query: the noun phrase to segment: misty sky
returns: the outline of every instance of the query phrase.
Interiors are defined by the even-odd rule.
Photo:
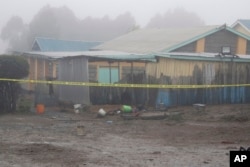
[[[1,13],[0,18],[0,30],[11,17],[16,15],[21,17],[25,23],[29,23],[35,14],[43,7],[48,4],[52,7],[57,7],[68,6],[75,14],[79,19],[83,19],[88,16],[96,17],[100,18],[107,14],[110,18],[114,18],[118,15],[126,12],[130,12],[135,18],[138,25],[142,27],[145,26],[152,17],[157,14],[163,14],[178,7],[182,7],[188,11],[198,14],[201,19],[208,25],[221,25],[225,23],[229,25],[233,23],[238,19],[250,19],[250,13],[249,8],[250,4],[250,0],[0,0],[0,9]],[[3,42],[0,40],[0,53],[4,47],[2,46]]]

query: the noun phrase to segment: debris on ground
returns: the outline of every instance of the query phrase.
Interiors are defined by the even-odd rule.
[[[67,112],[60,112],[62,108],[52,108],[46,107],[46,111],[42,114],[31,113],[10,113],[0,115],[0,166],[9,167],[16,166],[21,167],[25,167],[29,166],[36,167],[50,166],[57,167],[65,166],[69,167],[82,166],[89,166],[93,167],[102,166],[114,167],[125,166],[143,166],[148,167],[155,166],[159,167],[166,166],[196,167],[200,166],[213,167],[217,166],[224,167],[229,167],[229,152],[244,147],[244,150],[248,150],[250,143],[250,119],[248,119],[244,122],[240,122],[234,119],[227,120],[221,119],[226,116],[239,115],[250,118],[250,105],[248,104],[239,104],[235,105],[221,105],[207,106],[205,112],[195,112],[193,106],[176,107],[170,108],[165,112],[153,112],[150,108],[146,111],[140,111],[140,115],[136,117],[137,120],[126,121],[120,117],[123,113],[111,115],[107,115],[101,119],[96,117],[98,110],[102,108],[105,112],[117,110],[121,108],[121,106],[106,105],[90,106],[88,112],[81,112],[75,115],[72,109]],[[166,119],[156,120],[142,120],[140,116],[156,116],[150,114],[166,114]]]

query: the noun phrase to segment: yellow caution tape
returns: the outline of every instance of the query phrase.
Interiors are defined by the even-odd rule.
[[[62,81],[54,81],[38,80],[34,80],[18,79],[0,78],[0,81],[5,81],[16,82],[25,83],[44,84],[64,85],[78,86],[82,86],[101,87],[118,87],[137,88],[160,88],[165,89],[163,88],[174,89],[184,89],[211,88],[233,87],[243,87],[250,86],[250,84],[244,84],[218,85],[171,85],[153,84],[120,84],[116,83],[112,84],[113,83],[98,83],[84,82],[80,82]]]

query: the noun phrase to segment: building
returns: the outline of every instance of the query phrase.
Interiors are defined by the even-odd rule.
[[[235,85],[228,87],[205,88],[181,89],[154,89],[130,88],[122,90],[110,89],[112,88],[93,89],[98,91],[89,90],[90,99],[102,99],[96,104],[105,104],[109,102],[118,103],[122,101],[115,102],[114,99],[122,99],[122,94],[127,91],[133,104],[158,104],[163,103],[167,106],[180,105],[189,105],[195,103],[203,103],[212,104],[248,102],[248,87],[236,86],[239,84],[249,84],[249,72],[250,38],[249,36],[223,24],[222,26],[211,26],[176,29],[143,29],[134,31],[110,41],[104,43],[91,49],[96,51],[78,52],[34,52],[29,54],[36,58],[43,57],[41,60],[45,59],[52,60],[51,58],[59,58],[58,75],[57,80],[62,81],[75,81],[86,82],[90,81],[92,82],[113,83],[117,82],[124,83],[143,83],[156,84],[179,85]],[[81,71],[88,69],[88,75],[84,72],[83,76],[70,70],[75,68]],[[59,67],[68,64],[65,72]],[[66,92],[63,87],[61,95]],[[73,98],[67,94],[60,97],[66,96]],[[74,100],[74,102],[83,102],[83,101]],[[86,68],[86,60],[88,63],[88,68]],[[83,98],[79,94],[79,100]],[[135,77],[135,73],[140,74]],[[68,92],[78,91],[76,90]],[[84,62],[77,64],[82,61]]]
[[[187,57],[186,59],[194,60],[200,56],[207,57],[207,55],[213,55],[222,58],[226,58],[245,57],[247,58],[250,53],[250,37],[231,28],[226,26],[220,26],[222,27],[215,28],[202,34],[197,35],[192,37],[187,40],[171,46],[161,51],[162,52],[155,53],[156,56],[165,57],[161,55],[171,55],[172,58],[178,58],[178,56]],[[162,73],[167,73],[170,69],[166,69],[165,65],[160,65],[161,62],[166,61],[159,58],[157,64],[155,64],[157,69],[157,73],[155,75],[154,71],[152,74],[148,70],[146,74],[152,75],[156,76],[158,79]],[[194,57],[190,57],[191,54]],[[163,66],[163,69],[159,68]]]
[[[246,50],[248,43],[247,45],[246,35],[243,34],[225,25],[220,26],[207,26],[187,28],[183,28],[155,29],[145,29],[137,30],[100,45],[93,48],[100,50],[114,50],[118,51],[138,53],[145,54],[154,54],[158,52],[183,52],[200,53],[204,52],[213,53],[217,53],[221,51],[221,46],[231,46],[232,53],[237,54],[249,54],[249,50]],[[204,37],[206,37],[206,42],[204,38]],[[215,34],[211,37],[210,35]]]
[[[155,76],[160,82],[160,84],[166,83],[172,85],[232,85],[229,87],[220,86],[215,88],[171,89],[159,90],[157,98],[157,102],[158,104],[162,102],[167,106],[180,105],[187,105],[195,103],[217,104],[230,103],[243,103],[250,102],[249,97],[250,89],[246,86],[236,86],[240,84],[248,84],[250,81],[250,67],[249,63],[250,57],[250,37],[231,28],[226,26],[222,26],[211,30],[205,33],[193,37],[188,40],[168,48],[156,56],[158,60],[156,64],[151,63],[147,65],[146,73],[150,76]]]
[[[21,55],[26,57],[29,63],[30,67],[29,76],[25,79],[32,80],[42,80],[40,81],[49,80],[57,80],[59,77],[59,66],[62,66],[63,63],[58,62],[60,56],[60,52],[81,52],[90,50],[93,47],[98,45],[103,42],[92,42],[72,40],[64,40],[49,38],[45,38],[39,37],[34,40],[31,50]],[[52,99],[51,93],[54,92],[58,94],[59,89],[55,86],[43,84],[35,84],[31,82],[22,84],[22,87],[27,90],[35,93],[35,99],[36,103],[41,102],[48,105],[57,101],[56,97],[54,95]],[[59,56],[45,56],[44,52],[45,53],[50,53],[52,52]],[[89,103],[89,98],[82,98],[81,102]],[[74,98],[72,95],[71,99],[76,102],[79,101],[76,95]],[[83,92],[88,95],[88,91],[83,89],[78,92]],[[85,62],[85,65],[87,65],[86,60],[79,62]],[[63,69],[67,69],[67,65],[66,67]],[[78,74],[79,77],[82,74]],[[86,81],[88,80],[83,80]]]
[[[177,45],[194,37],[198,36],[214,29],[218,27],[219,26],[202,26],[202,27],[180,28],[172,28],[160,29],[156,28],[152,29],[140,29],[136,30],[117,38],[94,47],[94,49],[99,50],[111,50],[127,52],[136,53],[146,54],[150,54],[157,53]]]
[[[137,69],[133,69],[133,64],[141,64],[141,65],[145,71],[145,65],[147,62],[154,61],[154,56],[151,55],[135,54],[113,51],[85,51],[81,52],[28,52],[23,54],[27,57],[35,57],[42,60],[54,60],[57,64],[57,78],[54,78],[54,80],[65,84],[53,85],[53,92],[57,99],[61,101],[65,101],[76,104],[77,103],[83,104],[96,103],[110,103],[110,101],[121,100],[114,97],[109,88],[98,88],[94,87],[92,90],[85,86],[78,86],[74,85],[66,84],[66,82],[75,82],[88,83],[90,80],[89,74],[91,74],[88,69],[93,70],[89,67],[89,63],[95,63],[99,64],[98,72],[100,81],[93,81],[91,82],[112,83],[116,83],[124,78],[123,83],[127,83],[128,79],[124,76],[126,73],[132,76],[137,73]],[[36,84],[34,90],[38,97],[36,101],[41,101],[44,103],[50,99],[51,99],[50,94],[49,85],[43,84]],[[131,67],[127,72],[126,69],[129,65]],[[118,92],[119,96],[120,99],[121,92]],[[110,66],[102,66],[108,64]],[[92,94],[89,93],[91,90]]]
[[[95,46],[96,46],[102,43],[98,42],[94,42],[76,41],[60,40],[48,38],[36,38],[32,46],[32,50],[30,53],[35,53],[35,57],[33,54],[28,54],[28,59],[30,66],[30,74],[29,79],[32,80],[32,79],[39,80],[43,80],[47,78],[57,78],[57,71],[58,73],[57,63],[56,59],[40,56],[44,54],[42,53],[54,52],[59,55],[63,52],[67,53],[72,52],[82,52],[91,50]],[[102,61],[99,62],[91,60],[88,65],[89,67],[89,80],[95,82],[110,82],[107,76],[109,76],[109,68],[111,67],[112,74],[112,78],[111,83],[116,82],[120,80],[125,77],[129,72],[130,74],[131,63],[123,61],[122,63]],[[141,73],[145,71],[145,63],[133,62],[133,69],[134,73]],[[33,90],[32,84],[26,89]]]
[[[233,23],[231,27],[236,30],[247,35],[250,35],[250,20],[248,19],[241,19],[237,20],[234,24]]]
[[[220,26],[210,26],[182,29],[148,29],[135,31],[103,44],[96,47],[96,49],[115,49],[123,51],[132,51],[147,54],[152,54],[156,56],[157,62],[147,63],[146,68],[148,83],[158,84],[177,85],[228,85],[249,84],[249,73],[250,37],[225,25]],[[158,104],[163,103],[167,106],[182,105],[189,105],[195,103],[203,103],[212,104],[249,102],[248,91],[249,87],[240,87],[235,86],[229,87],[203,89],[166,89],[150,90],[148,101],[152,104],[156,103]]]
[[[57,63],[56,59],[51,58],[43,56],[43,53],[48,52],[53,52],[57,53],[62,52],[74,52],[87,51],[96,46],[102,43],[103,42],[92,42],[72,40],[62,40],[58,39],[48,38],[36,37],[31,48],[31,52],[37,53],[35,54],[37,55],[29,54],[24,54],[28,61],[30,66],[30,70],[28,78],[30,80],[45,80],[49,78],[54,78],[54,79],[58,77],[57,74],[58,70]],[[23,87],[28,90],[34,90],[34,85],[32,84],[27,84]]]

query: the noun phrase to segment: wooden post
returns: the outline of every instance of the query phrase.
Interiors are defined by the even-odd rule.
[[[133,62],[131,62],[131,81],[133,85],[134,83],[134,76],[133,78],[134,71],[133,66]],[[132,101],[131,103],[134,104],[135,97],[134,96],[134,88],[131,88],[132,92],[131,93],[132,99],[131,97]]]
[[[109,62],[109,81],[110,85],[112,82],[112,78],[111,74],[112,76],[111,67],[111,63],[109,60],[108,64]],[[112,103],[112,89],[113,88],[109,87],[109,102]]]

